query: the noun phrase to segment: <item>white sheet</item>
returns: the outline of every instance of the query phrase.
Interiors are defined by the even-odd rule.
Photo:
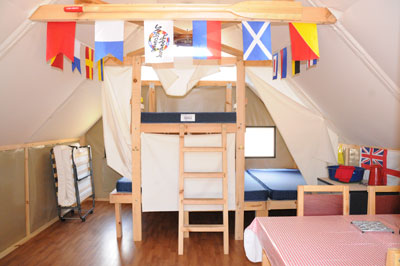
[[[58,202],[60,206],[68,207],[76,203],[76,197],[74,181],[74,176],[72,164],[72,148],[66,145],[56,145],[54,149],[55,160],[57,169],[58,185]],[[91,176],[78,182],[78,186],[80,198],[81,202],[82,201],[89,197],[92,193],[91,180]],[[80,173],[80,177],[82,177],[89,173],[88,171]],[[78,172],[86,166],[84,164],[78,168]],[[76,159],[76,163],[85,158],[81,157]],[[74,144],[74,146],[79,146],[79,144]],[[80,152],[75,150],[78,154]]]
[[[114,170],[127,178],[131,179],[131,142],[130,129],[131,111],[130,104],[132,80],[132,67],[104,67],[104,81],[102,85],[102,101],[103,121],[104,141],[107,158],[107,164]]]
[[[178,193],[179,161],[179,136],[175,135],[151,134],[142,133],[141,137],[142,145],[142,207],[143,211],[177,211],[179,195]],[[185,153],[185,171],[190,172],[212,172],[221,171],[222,167],[222,157],[221,153],[199,153]],[[194,179],[192,180],[186,179],[185,184],[185,198],[199,198],[203,197],[215,198],[222,197],[222,179]],[[230,210],[235,210],[235,134],[230,133],[227,137],[228,185],[228,206]],[[185,137],[185,146],[221,146],[221,135],[215,134],[209,134],[207,135],[189,135]],[[222,206],[186,206],[186,210],[222,210]]]

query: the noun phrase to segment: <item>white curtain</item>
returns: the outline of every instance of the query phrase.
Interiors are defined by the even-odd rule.
[[[142,133],[141,139],[142,143],[142,205],[143,211],[178,211],[179,187],[178,183],[179,173],[179,135],[154,134]],[[222,156],[220,152],[191,152],[185,154],[184,163],[184,170],[188,172],[217,172],[222,171]],[[185,179],[185,198],[222,198],[222,180],[214,178],[204,178],[200,179]],[[235,209],[235,134],[230,132],[227,136],[228,187],[228,207],[231,211]],[[217,134],[189,135],[185,136],[185,146],[221,146],[221,135]],[[222,210],[221,206],[185,206],[185,210]]]
[[[153,68],[157,75],[167,95],[174,96],[183,96],[187,94],[197,83],[202,78],[216,73],[220,71],[219,66],[193,65],[193,61],[191,60],[179,58],[175,58],[174,68]]]
[[[131,141],[130,130],[131,112],[130,103],[132,83],[132,67],[112,67],[108,66],[104,68],[104,81],[102,85],[102,103],[103,119],[104,141],[107,158],[107,164],[116,171],[127,178],[131,179]]]
[[[251,68],[246,68],[246,73],[252,84],[252,88],[264,103],[269,111],[285,142],[289,150],[305,179],[308,184],[317,184],[317,177],[326,177],[328,173],[326,168],[328,164],[337,164],[335,142],[337,143],[337,136],[334,132],[329,130],[323,117],[300,104],[271,86],[264,80],[265,76],[261,77],[253,72]]]

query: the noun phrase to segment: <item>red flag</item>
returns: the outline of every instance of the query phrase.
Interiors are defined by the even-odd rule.
[[[60,69],[63,70],[63,55],[64,54],[60,53],[58,55],[52,58],[50,63],[51,65],[52,66]]]
[[[289,23],[289,29],[291,42],[292,52],[292,60],[297,61],[319,59],[319,52],[318,39],[317,28],[315,24],[307,23]]]
[[[76,22],[47,22],[47,42],[46,61],[47,61],[61,53],[68,57],[72,61],[74,61],[74,50],[75,32]]]

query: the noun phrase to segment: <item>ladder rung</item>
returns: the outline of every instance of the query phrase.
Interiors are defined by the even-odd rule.
[[[183,147],[182,151],[185,152],[223,152],[224,150],[224,148],[222,147]]]
[[[189,225],[183,226],[183,231],[186,232],[224,232],[225,228],[224,225],[218,224],[193,224]]]
[[[183,174],[183,178],[224,178],[224,172],[184,172]]]
[[[187,199],[183,199],[182,202],[183,204],[192,205],[221,205],[225,203],[225,199],[217,198],[203,198],[205,199],[197,198],[185,198]]]

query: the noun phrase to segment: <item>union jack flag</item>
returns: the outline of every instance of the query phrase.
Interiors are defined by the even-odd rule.
[[[387,157],[388,153],[387,149],[376,148],[368,147],[361,147],[360,150],[360,159],[361,167],[363,167],[368,170],[369,170],[371,165],[378,165],[382,166],[384,177],[386,178],[387,175],[391,175],[393,176],[400,177],[400,171],[393,169],[389,169],[387,166]]]
[[[366,147],[362,147],[361,150],[361,166],[367,169],[369,169],[371,165],[379,165],[383,167],[384,168],[386,168],[386,164],[387,150],[385,149]]]

